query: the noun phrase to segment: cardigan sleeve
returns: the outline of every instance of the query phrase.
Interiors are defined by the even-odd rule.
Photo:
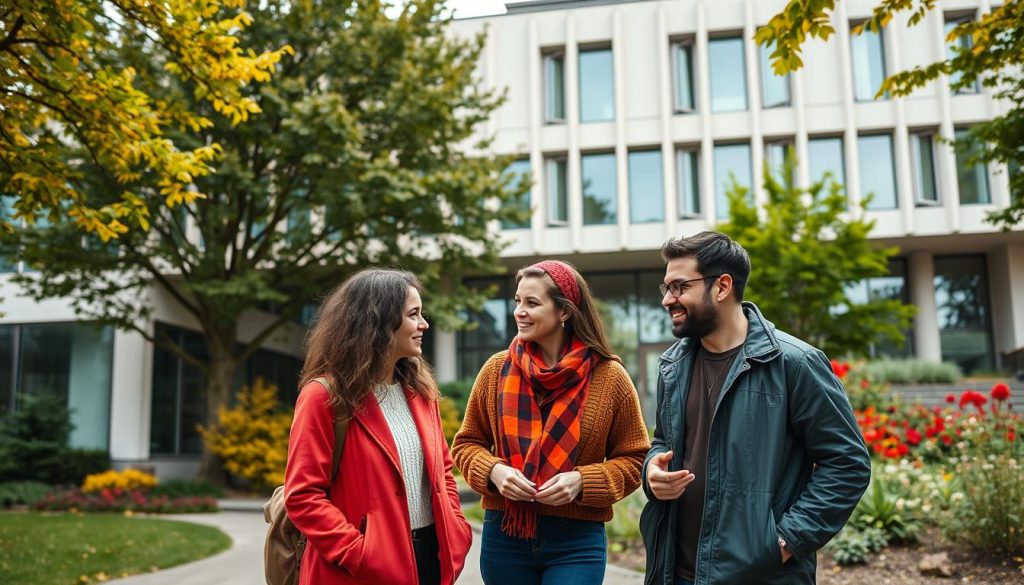
[[[495,392],[501,366],[506,352],[501,352],[491,357],[485,364],[478,375],[470,394],[463,422],[453,441],[452,454],[456,466],[461,472],[469,486],[478,493],[495,495],[499,493],[489,478],[492,469],[502,459],[495,455],[496,435],[497,429],[493,428],[491,414],[496,409]]]
[[[641,484],[641,472],[644,460],[650,447],[650,440],[642,415],[638,396],[632,382],[624,368],[619,363],[613,363],[608,386],[613,398],[609,409],[612,419],[606,444],[606,457],[604,462],[579,466],[576,470],[580,472],[583,480],[583,487],[578,499],[580,506],[599,507],[608,507],[632,493]]]
[[[290,434],[285,479],[285,506],[289,517],[297,529],[306,536],[309,543],[328,561],[344,567],[351,573],[356,572],[361,558],[363,535],[330,500],[328,494],[331,487],[331,471],[335,438],[333,413],[325,389],[317,382],[311,382],[299,393]]]

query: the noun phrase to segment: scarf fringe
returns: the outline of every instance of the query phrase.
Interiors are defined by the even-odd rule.
[[[501,531],[507,535],[521,539],[532,539],[536,537],[537,523],[537,508],[521,502],[508,500],[506,498],[504,510],[504,515],[501,526]]]

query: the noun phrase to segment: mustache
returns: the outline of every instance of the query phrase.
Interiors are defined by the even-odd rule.
[[[678,303],[675,303],[665,308],[667,312],[671,312],[677,310],[685,310],[685,309],[682,305]]]

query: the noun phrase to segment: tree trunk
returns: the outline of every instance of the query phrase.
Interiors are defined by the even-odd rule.
[[[209,366],[207,380],[207,408],[205,425],[211,428],[217,425],[219,408],[228,405],[232,395],[234,377],[238,364],[234,354],[235,332],[233,327],[229,332],[219,332],[215,335],[208,333],[207,338],[209,353]],[[218,485],[224,485],[226,479],[224,473],[223,464],[219,456],[210,451],[204,441],[198,477]]]

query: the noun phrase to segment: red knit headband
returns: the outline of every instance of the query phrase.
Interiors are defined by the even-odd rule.
[[[543,271],[550,276],[563,295],[578,308],[580,300],[580,291],[578,283],[571,268],[562,262],[551,260],[546,260],[534,264],[532,268],[537,268]]]

